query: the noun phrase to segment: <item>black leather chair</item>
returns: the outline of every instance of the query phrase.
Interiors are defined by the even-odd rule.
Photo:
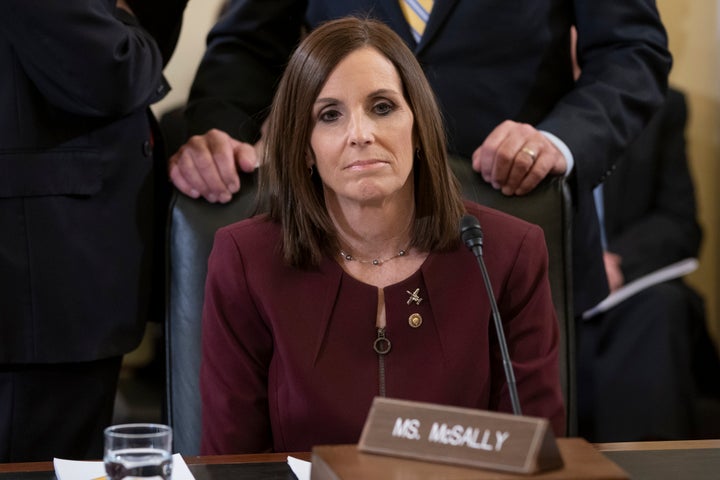
[[[211,204],[203,200],[195,200],[176,191],[170,204],[168,234],[167,308],[165,326],[166,366],[166,413],[169,424],[173,427],[174,447],[175,451],[184,455],[199,455],[201,423],[201,404],[199,390],[199,372],[201,357],[201,316],[208,259],[216,229],[252,215],[254,211],[257,188],[256,175],[243,175],[240,192],[227,204]]]
[[[250,216],[254,211],[257,189],[255,176],[243,176],[241,192],[225,205],[210,204],[202,200],[194,200],[176,193],[170,206],[168,254],[168,307],[166,315],[166,355],[167,367],[166,404],[168,421],[174,430],[174,450],[185,455],[198,455],[201,429],[199,383],[201,316],[208,257],[211,249],[215,231],[220,227]],[[553,298],[561,328],[561,379],[568,412],[568,434],[575,435],[574,336],[570,274],[570,199],[565,182],[559,178],[548,179],[529,195],[522,197],[505,197],[485,183],[465,159],[452,158],[452,167],[461,182],[464,194],[467,198],[538,224],[544,228],[550,259],[550,276]]]

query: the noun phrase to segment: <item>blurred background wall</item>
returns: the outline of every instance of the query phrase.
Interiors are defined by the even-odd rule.
[[[157,116],[174,107],[185,104],[194,75],[205,49],[205,42],[207,33],[215,22],[225,0],[190,0],[187,5],[184,16],[182,31],[175,51],[165,70],[165,75],[170,83],[172,88],[170,92],[164,99],[152,107]]]
[[[720,343],[720,298],[717,294],[720,284],[720,188],[718,188],[720,155],[720,0],[657,0],[657,4],[668,32],[670,48],[674,56],[674,65],[670,77],[670,82],[688,95],[690,114],[688,137],[691,166],[696,184],[701,223],[705,234],[699,269],[689,277],[689,281],[704,295],[707,304],[709,327],[717,343]],[[223,0],[190,0],[186,11],[184,26],[176,52],[166,70],[166,74],[173,88],[169,95],[153,108],[159,114],[173,107],[184,104],[196,69],[205,48],[205,37],[220,10]]]
[[[720,202],[720,93],[720,0],[704,0],[689,2],[682,0],[657,0],[657,4],[668,32],[670,49],[674,56],[674,63],[669,82],[687,92],[689,104],[689,123],[687,134],[691,166],[696,186],[700,218],[704,231],[704,242],[701,252],[699,269],[689,276],[689,280],[705,297],[708,314],[709,326],[717,345],[720,341],[720,296],[716,294],[720,289]]]

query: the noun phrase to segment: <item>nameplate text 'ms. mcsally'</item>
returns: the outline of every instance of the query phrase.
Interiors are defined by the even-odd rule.
[[[563,467],[563,462],[548,420],[540,418],[513,415],[502,413],[377,397],[373,402],[357,448],[364,452],[411,458],[457,465],[520,473],[533,473]]]

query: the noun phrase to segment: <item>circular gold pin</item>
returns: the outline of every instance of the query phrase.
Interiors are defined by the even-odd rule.
[[[409,316],[408,321],[409,325],[413,328],[418,328],[422,323],[422,319],[421,315],[417,313],[414,313]]]

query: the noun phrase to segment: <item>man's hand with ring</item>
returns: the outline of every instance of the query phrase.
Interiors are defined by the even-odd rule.
[[[210,202],[228,203],[234,194],[240,190],[240,178],[238,174],[238,169],[247,172],[252,172],[257,166],[262,155],[262,142],[253,145],[235,140],[226,133],[216,129],[212,129],[203,135],[197,135],[190,138],[169,160],[169,175],[171,180],[180,191],[193,198],[197,198],[201,196]]]
[[[557,175],[565,174],[567,163],[563,155],[547,137],[530,125],[506,120],[494,129],[472,156],[473,169],[481,173],[484,179],[506,195],[524,195],[533,190],[548,174]]]

